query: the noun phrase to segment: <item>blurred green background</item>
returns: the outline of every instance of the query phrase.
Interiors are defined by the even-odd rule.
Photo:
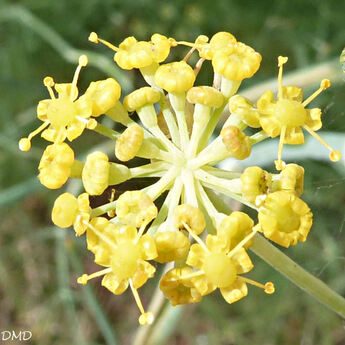
[[[239,93],[277,76],[277,55],[290,57],[284,73],[294,72],[308,95],[319,85],[312,80],[330,77],[334,84],[311,105],[323,108],[324,130],[330,132],[331,140],[343,150],[345,141],[345,85],[339,57],[345,43],[345,29],[344,24],[345,2],[334,0],[227,1],[99,0],[51,0],[11,1],[1,0],[0,5],[0,250],[0,330],[30,330],[33,334],[32,344],[130,344],[137,327],[137,310],[130,292],[117,297],[102,288],[97,280],[82,288],[76,284],[76,277],[82,272],[95,270],[91,256],[86,251],[83,239],[75,239],[72,231],[54,230],[50,220],[50,211],[54,200],[60,192],[46,190],[36,181],[37,167],[45,143],[37,138],[30,153],[20,153],[17,147],[18,139],[37,127],[39,122],[35,117],[35,108],[38,101],[47,97],[42,78],[49,75],[59,82],[71,82],[79,52],[90,51],[90,67],[82,71],[79,86],[84,91],[90,81],[113,75],[121,81],[124,94],[143,83],[137,72],[119,72],[112,60],[112,53],[104,47],[94,45],[86,40],[91,30],[117,45],[130,34],[147,41],[156,32],[182,40],[194,40],[198,34],[211,35],[219,31],[228,31],[263,55],[262,69],[250,80],[244,81]],[[253,277],[260,281],[273,280],[276,285],[276,294],[267,297],[259,289],[251,288],[247,298],[231,306],[226,304],[218,293],[214,293],[195,306],[187,306],[180,315],[178,308],[166,319],[159,336],[153,339],[171,345],[241,344],[284,345],[340,345],[345,343],[345,322],[300,290],[251,253],[255,266]],[[324,281],[340,294],[345,294],[345,215],[345,183],[344,160],[336,164],[329,164],[318,142],[311,150],[300,148],[302,154],[291,159],[303,165],[306,170],[304,199],[312,209],[315,222],[307,242],[286,251],[291,258]],[[104,140],[91,132],[73,144],[78,155],[83,155],[95,145],[102,144]],[[148,304],[157,281],[153,279],[142,289],[143,303]],[[211,82],[211,74],[205,67],[200,77],[200,83]],[[177,47],[170,58],[181,58],[186,51]],[[272,157],[276,154],[276,147],[267,149],[265,155]],[[270,157],[265,168],[273,169]],[[68,188],[77,190],[78,186],[72,182]]]

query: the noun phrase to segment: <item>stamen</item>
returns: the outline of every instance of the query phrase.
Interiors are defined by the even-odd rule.
[[[200,238],[200,237],[193,233],[192,229],[183,221],[182,222],[182,223],[185,228],[189,233],[194,240],[208,253],[210,253],[209,249],[208,249],[204,243]]]
[[[275,161],[275,165],[277,170],[281,170],[284,168],[285,164],[285,162],[283,162],[281,158],[282,158],[282,151],[284,143],[286,131],[287,126],[282,126],[280,136],[278,152],[278,160]]]
[[[195,272],[188,274],[187,274],[183,276],[179,277],[179,280],[183,280],[192,278],[200,276],[205,274],[205,272],[201,270]]]
[[[112,50],[116,52],[118,52],[120,49],[109,42],[103,39],[99,38],[97,34],[95,32],[91,32],[88,39],[90,41],[97,44],[100,42]]]
[[[56,99],[54,92],[52,88],[55,84],[53,78],[48,76],[49,77],[45,77],[43,81],[44,85],[47,87],[49,94],[51,98],[52,99]]]
[[[145,221],[147,222],[145,222],[141,225],[136,237],[134,241],[135,245],[137,243],[143,234],[147,225],[150,222]]]
[[[112,268],[107,268],[100,271],[94,273],[90,275],[84,274],[80,277],[78,277],[77,281],[79,284],[86,285],[87,281],[92,279],[112,272]]]
[[[283,93],[282,86],[282,82],[283,66],[288,60],[288,58],[287,57],[279,56],[278,59],[279,72],[278,75],[278,100],[282,98]]]
[[[205,58],[200,58],[196,64],[194,68],[195,77],[196,76],[197,76],[201,69],[202,65],[205,60]]]
[[[19,148],[20,150],[25,152],[30,150],[31,146],[31,139],[39,133],[44,129],[51,123],[49,122],[51,121],[47,120],[40,126],[37,129],[30,133],[28,137],[26,138],[21,138],[19,142]]]
[[[81,55],[79,58],[79,63],[74,74],[71,87],[70,100],[72,101],[75,99],[74,94],[74,90],[76,89],[76,85],[78,80],[81,69],[83,67],[87,66],[88,62],[88,59],[86,55]]]
[[[323,79],[320,84],[320,86],[318,90],[317,90],[305,100],[302,104],[304,107],[306,106],[313,100],[323,91],[330,87],[331,85],[331,84],[330,80],[326,79]]]
[[[249,240],[255,236],[255,235],[259,230],[260,229],[259,226],[254,226],[251,233],[249,234],[233,248],[227,255],[227,256],[231,258],[234,254],[246,244]]]
[[[133,285],[132,279],[129,279],[129,283],[134,297],[137,305],[141,313],[141,314],[139,318],[139,322],[141,325],[145,325],[152,324],[152,323],[154,320],[154,316],[153,314],[149,312],[145,312],[144,308],[143,306],[139,295],[137,289],[134,288]]]
[[[115,195],[115,190],[114,187],[111,191],[111,195],[109,199],[109,201],[110,203],[114,201]],[[107,215],[112,218],[115,217],[116,213],[115,210],[111,210],[107,212]]]
[[[117,248],[113,242],[94,227],[90,224],[88,222],[84,221],[83,224],[84,224],[91,230],[102,240],[110,246],[116,250],[117,250]]]
[[[309,127],[306,125],[304,125],[303,128],[307,130],[313,137],[324,145],[330,152],[329,157],[331,161],[336,162],[340,160],[341,158],[341,153],[337,150],[335,150],[323,139],[315,132]]]
[[[96,120],[94,119],[88,119],[90,120],[81,117],[79,116],[75,116],[76,119],[86,124],[86,127],[91,130],[95,129],[96,128],[98,124]]]
[[[256,286],[265,290],[263,291],[268,294],[273,294],[275,291],[274,285],[272,282],[268,282],[264,284],[262,284],[248,278],[242,276],[238,276],[238,278],[246,283],[250,284],[254,286]]]

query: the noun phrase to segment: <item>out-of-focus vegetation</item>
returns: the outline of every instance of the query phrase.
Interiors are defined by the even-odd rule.
[[[56,51],[62,42],[49,41],[41,21],[68,43],[68,48],[91,51],[102,55],[112,62],[112,53],[103,47],[92,45],[87,39],[89,32],[95,31],[108,40],[117,44],[130,35],[146,40],[155,32],[186,40],[193,40],[199,34],[211,35],[218,31],[230,31],[240,40],[254,47],[263,57],[262,67],[252,79],[244,82],[241,91],[277,75],[276,59],[278,55],[290,56],[285,71],[301,71],[314,65],[327,62],[335,68],[336,83],[312,104],[323,108],[324,129],[345,133],[345,86],[339,56],[344,46],[344,24],[345,2],[316,0],[245,1],[235,1],[89,0],[47,0],[19,1],[3,0],[0,5],[0,244],[0,330],[32,330],[34,344],[115,344],[115,332],[119,344],[128,344],[137,326],[137,310],[129,292],[118,298],[102,288],[97,280],[85,287],[76,286],[76,278],[82,271],[94,271],[92,260],[86,252],[83,240],[75,239],[72,232],[53,229],[50,219],[50,209],[58,192],[48,191],[39,185],[35,176],[44,143],[36,139],[30,152],[25,154],[18,151],[16,141],[37,126],[39,121],[35,117],[35,107],[38,101],[48,96],[42,84],[43,77],[50,74],[58,82],[70,81],[75,68],[73,51]],[[217,293],[207,297],[200,305],[187,307],[166,343],[170,345],[198,344],[263,344],[341,345],[345,343],[344,321],[301,291],[252,254],[255,266],[253,277],[260,281],[273,280],[276,285],[276,294],[267,297],[258,289],[251,289],[247,298],[233,305],[227,305]],[[315,223],[307,242],[289,250],[287,254],[305,268],[322,279],[340,294],[345,294],[345,208],[345,175],[343,162],[335,165],[315,160],[302,160],[306,173],[304,198],[313,210]],[[84,89],[91,80],[104,78],[108,67],[98,66],[83,70],[79,88]],[[100,137],[89,133],[72,145],[80,155],[103,141]],[[139,74],[131,72],[121,75],[128,89],[142,84]],[[148,283],[143,289],[144,303],[148,302],[153,293],[153,284]],[[200,83],[212,77],[204,69],[200,77]],[[116,66],[109,65],[117,74]]]

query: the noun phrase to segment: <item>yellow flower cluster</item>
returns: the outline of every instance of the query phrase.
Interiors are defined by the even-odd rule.
[[[51,143],[44,151],[38,169],[40,182],[49,189],[61,188],[69,178],[80,178],[86,192],[77,197],[65,192],[56,199],[52,212],[52,223],[62,228],[73,227],[78,237],[86,233],[87,248],[94,254],[94,262],[103,267],[100,271],[78,277],[79,284],[86,284],[90,279],[103,276],[101,284],[115,294],[122,294],[129,286],[140,311],[139,323],[143,325],[153,323],[154,315],[144,309],[137,290],[155,275],[157,265],[169,263],[169,268],[160,280],[159,286],[172,305],[195,303],[218,288],[227,303],[234,303],[248,294],[248,284],[262,288],[268,294],[275,292],[273,283],[260,284],[245,275],[254,268],[248,252],[256,237],[262,235],[281,246],[288,247],[305,241],[312,225],[312,214],[306,203],[302,201],[304,169],[297,164],[286,164],[282,159],[283,144],[300,144],[304,142],[303,128],[327,147],[332,161],[340,160],[340,152],[334,150],[315,133],[322,126],[320,108],[305,108],[320,92],[331,85],[326,79],[321,82],[320,89],[303,101],[302,90],[296,86],[282,86],[282,69],[288,58],[279,57],[278,92],[276,99],[272,91],[268,90],[254,103],[236,93],[244,79],[252,77],[260,67],[261,55],[228,32],[219,32],[210,39],[202,34],[193,42],[178,41],[155,33],[149,41],[138,41],[133,37],[128,37],[117,47],[91,33],[88,39],[94,43],[103,43],[115,52],[114,62],[124,70],[139,69],[148,85],[137,89],[120,100],[121,88],[114,78],[92,82],[83,95],[78,97],[77,82],[81,68],[87,66],[87,56],[81,56],[71,83],[56,84],[50,76],[43,80],[51,98],[38,102],[37,116],[44,124],[18,142],[21,151],[29,151],[33,137],[38,134]],[[216,164],[229,157],[242,160],[250,156],[253,145],[268,138],[280,137],[276,167],[279,173],[270,173],[256,166],[248,167],[241,173],[219,169]],[[81,135],[86,128],[114,140],[114,151],[111,155],[98,151],[90,153],[83,162],[75,159],[74,152],[65,141],[72,141]],[[88,196],[109,193],[110,187],[131,179],[155,177],[155,183],[140,190],[127,191],[118,196],[112,188],[109,203],[93,208]],[[219,192],[258,211],[257,225],[247,214],[237,211],[226,214],[220,212],[211,200],[213,191]],[[211,60],[214,72],[213,86],[193,86],[205,60]],[[181,61],[165,62],[172,48],[179,45],[191,48]],[[122,134],[96,121],[103,114],[126,127]],[[210,140],[227,105],[230,112],[218,136]],[[136,157],[147,159],[147,164],[131,167],[113,161],[127,162]],[[200,55],[194,68],[187,61],[194,52]],[[246,134],[247,127],[258,129],[254,135]],[[164,201],[159,207],[154,203],[160,195]],[[138,124],[130,117],[134,112],[139,116]]]

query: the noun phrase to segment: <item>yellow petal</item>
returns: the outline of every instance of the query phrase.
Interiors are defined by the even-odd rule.
[[[196,268],[202,269],[203,264],[205,259],[206,254],[204,249],[198,244],[193,244],[190,248],[186,263],[191,266],[195,267]]]
[[[235,254],[231,257],[234,262],[236,266],[237,273],[240,274],[245,273],[251,270],[254,266],[252,262],[245,249],[243,248],[238,249]]]
[[[242,281],[238,279],[237,279],[231,287],[227,288],[221,288],[220,290],[222,295],[226,301],[227,302],[231,304],[241,299],[246,296],[248,292],[247,285]]]
[[[145,234],[140,238],[139,243],[143,252],[143,260],[151,260],[157,257],[157,250],[156,245],[154,240],[149,234]]]
[[[118,281],[118,280],[115,274],[111,273],[108,273],[103,277],[101,285],[105,287],[109,290],[116,295],[122,294],[127,288],[129,283],[128,284],[128,280],[126,280]]]
[[[133,287],[137,289],[144,285],[148,279],[153,277],[156,270],[154,266],[143,260],[141,260],[135,273],[132,278],[133,283]]]

